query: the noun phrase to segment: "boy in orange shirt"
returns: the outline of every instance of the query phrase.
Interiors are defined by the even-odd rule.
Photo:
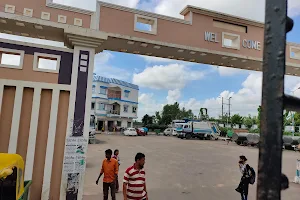
[[[109,189],[110,187],[112,200],[116,200],[116,196],[115,195],[116,191],[115,181],[118,174],[118,161],[115,159],[111,158],[112,154],[112,150],[110,149],[109,149],[105,151],[105,155],[106,159],[103,160],[100,175],[99,175],[97,180],[96,181],[97,186],[100,178],[104,173],[103,184],[103,198],[104,200],[108,200],[108,195]]]

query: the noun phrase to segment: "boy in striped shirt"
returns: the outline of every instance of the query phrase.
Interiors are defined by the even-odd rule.
[[[135,157],[135,163],[125,171],[123,183],[123,192],[124,200],[148,200],[148,196],[146,187],[145,176],[144,163],[145,165],[145,155],[142,153],[137,153]]]

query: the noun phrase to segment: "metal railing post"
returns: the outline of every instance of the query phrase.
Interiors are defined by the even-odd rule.
[[[261,127],[261,132],[259,154],[257,196],[257,200],[281,200],[281,180],[282,158],[282,133],[283,129],[284,89],[285,62],[286,44],[286,32],[289,31],[287,27],[287,22],[289,18],[287,16],[287,0],[266,0],[265,17],[264,49],[263,58],[263,77],[262,100]]]

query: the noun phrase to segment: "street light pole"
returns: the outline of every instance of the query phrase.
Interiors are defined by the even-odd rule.
[[[222,118],[221,117],[222,123],[223,121],[224,117],[223,119],[224,115],[224,101],[223,103],[224,98],[220,96],[217,98],[221,98],[222,100],[222,116],[221,114]]]

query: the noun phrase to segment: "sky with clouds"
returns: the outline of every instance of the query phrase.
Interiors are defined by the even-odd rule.
[[[229,97],[232,97],[231,101],[232,105],[231,112],[233,114],[238,113],[242,115],[257,115],[257,108],[261,101],[261,93],[262,77],[260,72],[254,72],[229,68],[184,62],[160,58],[121,53],[115,52],[105,51],[95,56],[95,73],[102,76],[116,78],[136,84],[140,86],[138,115],[140,119],[145,114],[153,114],[157,111],[161,110],[164,104],[169,103],[179,102],[180,106],[193,110],[195,114],[198,114],[200,108],[204,107],[208,108],[209,115],[216,117],[221,114],[221,96],[226,104]],[[251,0],[247,1],[243,0],[205,0],[103,0],[103,1],[171,16],[182,18],[179,13],[187,5],[192,5],[229,14],[264,22],[264,12],[265,2],[261,0]],[[300,43],[299,33],[300,31],[300,0],[288,0],[289,4],[288,14],[295,20],[295,26],[292,32],[288,34],[288,41],[298,43]],[[90,10],[95,10],[95,0],[55,0],[55,2],[79,7]],[[286,76],[285,89],[287,93],[290,93],[300,86],[300,78],[296,77]],[[1,34],[1,38],[12,38],[23,41],[23,37],[13,37]],[[62,46],[62,44],[50,42],[51,45]],[[295,95],[300,95],[300,90],[296,90]],[[225,105],[224,112],[228,112],[228,107]],[[30,41],[37,42],[32,39]]]

